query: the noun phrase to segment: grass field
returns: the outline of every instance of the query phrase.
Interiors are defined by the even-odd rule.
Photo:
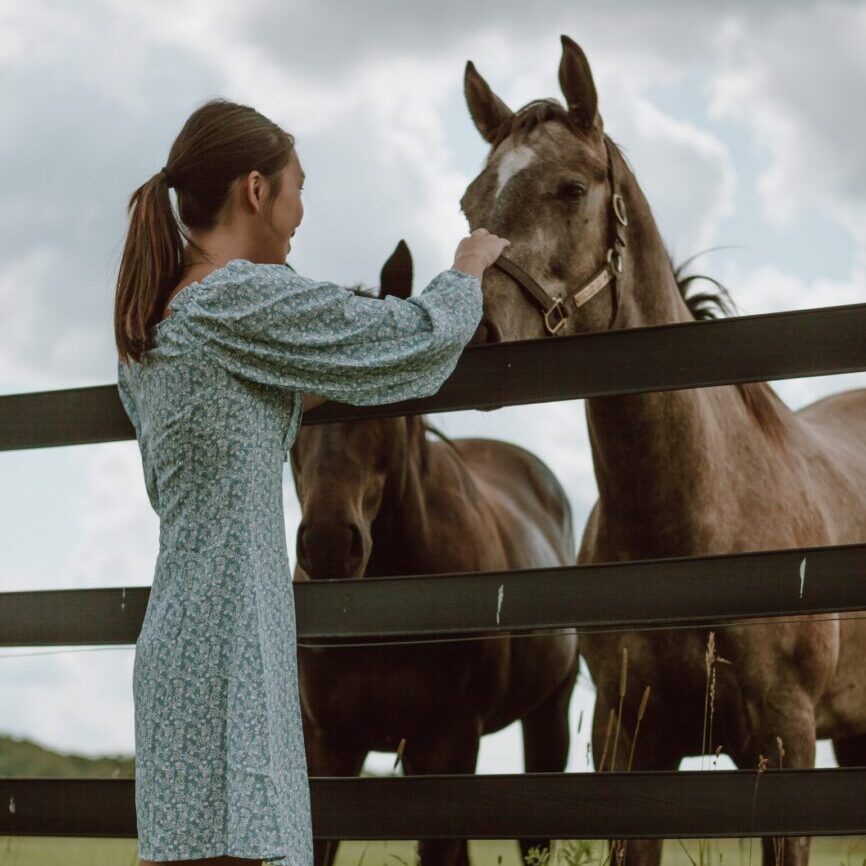
[[[67,837],[0,836],[0,866],[137,866],[137,844],[135,839],[102,839]],[[414,866],[416,846],[410,841],[376,842],[341,842],[335,866]],[[814,837],[809,866],[866,866],[866,837]],[[750,847],[748,839],[708,840],[703,860],[704,866],[759,866],[761,860],[760,845],[757,839]],[[469,841],[469,855],[472,866],[521,866],[518,846],[513,840]],[[604,842],[558,842],[548,866],[599,866],[606,853]],[[668,841],[664,845],[663,866],[693,866],[700,863],[697,840]],[[287,866],[299,866],[288,862]]]

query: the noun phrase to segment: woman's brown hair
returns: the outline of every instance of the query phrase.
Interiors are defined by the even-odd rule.
[[[233,181],[239,176],[254,170],[261,172],[270,181],[270,193],[265,205],[265,216],[269,220],[274,197],[280,192],[283,168],[288,164],[294,144],[294,137],[252,108],[222,99],[213,99],[196,109],[187,120],[171,147],[166,166],[133,192],[128,205],[130,223],[118,274],[114,313],[115,338],[119,359],[124,362],[129,358],[139,361],[150,346],[150,330],[160,319],[171,291],[181,280],[186,266],[184,244],[202,252],[187,234],[188,229],[210,230],[216,225]],[[176,188],[179,222],[172,207],[168,189]]]

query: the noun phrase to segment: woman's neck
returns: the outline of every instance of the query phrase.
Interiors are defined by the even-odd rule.
[[[237,219],[229,225],[221,223],[209,231],[190,231],[189,235],[195,246],[188,245],[185,250],[185,256],[189,269],[196,268],[200,269],[194,279],[200,279],[212,270],[223,266],[233,259],[243,259],[251,262],[265,264],[284,264],[288,252],[278,243],[274,242],[271,238],[262,236],[261,230],[255,231],[241,219]]]

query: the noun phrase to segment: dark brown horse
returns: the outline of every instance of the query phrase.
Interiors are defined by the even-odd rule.
[[[303,515],[298,531],[296,580],[507,570],[571,564],[575,555],[570,505],[557,479],[537,457],[514,445],[484,438],[429,441],[424,418],[412,416],[302,427],[290,458]],[[402,760],[405,774],[475,773],[480,737],[521,720],[526,772],[562,772],[569,752],[568,709],[579,666],[575,631],[513,639],[507,634],[493,639],[362,647],[299,647],[300,687],[309,773],[314,776],[357,776],[369,751],[395,751],[404,739]],[[382,293],[408,297],[411,291],[411,257],[402,241],[382,272]],[[465,841],[422,840],[419,845],[421,864],[469,866]],[[316,843],[316,866],[331,863],[336,846]],[[525,857],[533,844],[545,848],[550,840],[519,840]]]
[[[839,393],[794,412],[764,383],[588,399],[586,409],[599,495],[583,537],[578,561],[588,563],[859,542],[866,540],[866,389]],[[492,267],[484,275],[485,315],[478,335],[485,340],[508,340],[689,321],[694,317],[683,297],[648,204],[617,146],[604,133],[589,63],[578,45],[563,35],[559,79],[567,107],[554,100],[537,100],[512,113],[469,62],[464,82],[470,115],[491,149],[484,167],[460,201],[472,229],[481,226],[512,241],[507,254],[523,272]],[[682,758],[722,746],[740,768],[757,768],[762,755],[771,766],[812,767],[816,737],[833,739],[840,764],[866,764],[866,622],[853,618],[803,617],[783,623],[717,629],[714,654],[730,663],[716,665],[712,737],[703,735],[707,684],[707,632],[698,630],[585,635],[580,644],[598,691],[592,742],[597,765],[602,757],[609,714],[618,710],[621,658],[626,649],[629,667],[616,769],[624,769],[631,750],[638,706],[646,685],[652,692],[634,755],[633,769],[677,769]],[[628,843],[628,863],[658,864],[662,842],[641,840]],[[782,860],[790,866],[807,862],[808,839],[786,839]],[[764,840],[764,864],[774,863],[772,840]]]

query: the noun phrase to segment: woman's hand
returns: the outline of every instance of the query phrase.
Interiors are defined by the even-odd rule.
[[[510,245],[510,241],[492,234],[486,228],[478,228],[467,237],[461,240],[455,253],[453,268],[475,276],[481,278],[484,270],[496,261],[504,249]]]

